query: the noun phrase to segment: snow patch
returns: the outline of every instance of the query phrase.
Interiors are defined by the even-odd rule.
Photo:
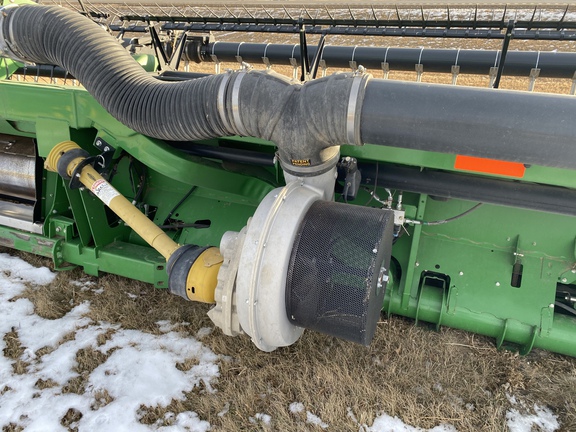
[[[86,302],[75,307],[61,318],[52,320],[42,318],[34,313],[34,306],[28,299],[20,297],[29,284],[34,289],[52,282],[56,276],[47,268],[36,268],[18,258],[0,253],[0,371],[0,428],[12,423],[24,428],[28,432],[69,430],[60,421],[67,415],[73,414],[71,426],[80,430],[148,431],[152,430],[204,432],[210,430],[210,423],[201,420],[195,412],[169,413],[162,423],[169,426],[140,424],[141,407],[167,406],[172,400],[185,400],[185,394],[203,382],[207,391],[213,391],[211,383],[219,374],[216,355],[198,341],[170,330],[166,321],[158,325],[165,330],[164,334],[154,335],[105,323],[95,323],[85,316],[90,310],[90,304]],[[86,376],[86,381],[82,395],[66,389],[74,378],[79,378],[77,353],[85,348],[103,353],[103,362]],[[16,331],[24,353],[21,358],[28,364],[27,374],[14,374],[13,367],[15,360],[3,356],[6,346],[3,335]],[[192,369],[181,371],[176,365],[194,358]],[[93,282],[81,280],[74,284],[81,288],[92,288]],[[102,334],[107,336],[106,342],[99,344]],[[41,355],[38,350],[45,347],[51,348]]]
[[[310,424],[313,424],[320,427],[320,428],[324,429],[328,428],[328,424],[324,422],[317,416],[309,411],[307,411],[306,414],[306,422]]]
[[[249,417],[249,421],[254,424],[261,423],[267,426],[269,426],[271,422],[271,416],[267,414],[261,413],[256,413],[254,417]]]
[[[510,432],[530,432],[536,427],[543,432],[555,432],[560,426],[557,417],[546,407],[542,407],[536,404],[533,406],[534,414],[523,414],[514,408],[508,411],[506,415],[507,425]]]
[[[300,402],[294,402],[289,405],[289,409],[291,413],[295,414],[300,413],[304,411],[304,405]]]

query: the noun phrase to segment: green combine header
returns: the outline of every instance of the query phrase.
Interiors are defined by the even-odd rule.
[[[509,39],[574,39],[576,26],[568,6],[555,21],[496,18],[449,18],[405,18],[373,12],[367,20],[351,14],[341,19],[327,8],[327,17],[273,15],[274,8],[234,12],[219,5],[220,20],[183,14],[138,15],[136,6],[109,5],[99,10],[7,2],[0,9],[0,177],[0,245],[52,258],[58,271],[80,266],[90,276],[106,272],[144,281],[190,300],[215,304],[208,314],[225,335],[247,334],[259,349],[269,351],[295,343],[306,328],[367,345],[371,342],[380,314],[398,314],[437,326],[449,326],[494,337],[498,347],[511,344],[525,354],[535,347],[576,356],[576,100],[571,96],[495,89],[504,73],[571,78],[576,70],[575,53],[507,52]],[[495,51],[326,46],[323,36],[318,46],[308,47],[305,34],[342,34],[352,32],[406,35],[502,39],[502,50]],[[491,89],[382,80],[365,72],[379,65],[383,70],[428,68],[456,75],[485,72],[491,76]],[[216,42],[212,35],[192,34],[201,30],[298,32],[298,45]],[[182,71],[182,62],[238,62],[240,68],[210,75]],[[294,77],[248,67],[248,60],[294,66]],[[326,75],[326,68],[338,64],[352,72]]]

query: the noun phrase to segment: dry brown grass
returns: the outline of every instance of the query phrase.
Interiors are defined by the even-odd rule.
[[[295,345],[268,353],[261,352],[244,336],[229,338],[217,330],[201,338],[202,342],[220,356],[220,377],[213,385],[215,393],[201,385],[189,393],[185,401],[174,401],[165,408],[142,406],[140,412],[144,424],[169,425],[173,418],[165,414],[194,411],[211,424],[214,431],[261,430],[313,431],[322,429],[306,422],[306,410],[317,416],[335,431],[358,431],[361,424],[370,424],[383,412],[400,418],[408,424],[429,428],[448,422],[461,431],[506,431],[506,412],[511,408],[507,395],[514,395],[525,402],[528,410],[536,403],[549,406],[562,423],[562,431],[576,430],[576,400],[573,389],[576,384],[576,360],[539,350],[523,358],[512,352],[496,350],[492,341],[473,334],[444,328],[437,332],[399,317],[391,317],[381,321],[372,346],[364,347],[308,331]],[[61,311],[64,304],[71,307],[87,300],[91,302],[90,317],[95,321],[103,321],[158,334],[157,320],[169,320],[174,323],[189,323],[178,330],[194,338],[202,327],[213,327],[206,315],[208,306],[190,303],[148,285],[109,275],[89,279],[78,270],[59,274],[53,285],[40,289],[29,289],[25,294],[34,304],[37,311],[46,311],[55,308]],[[68,383],[63,391],[82,393],[90,373],[110,355],[91,349],[82,349],[76,355],[78,376]],[[103,290],[99,295],[92,290],[82,291],[68,281],[81,279],[94,282]],[[14,358],[19,357],[20,349],[16,332],[5,337]],[[95,408],[109,404],[113,399],[104,392],[96,398]],[[254,420],[257,412],[273,416],[270,426]],[[74,425],[80,413],[70,412],[62,421],[65,426]],[[301,402],[305,408],[304,412],[292,413],[288,407],[294,402]],[[48,261],[22,254],[25,258],[30,257],[38,264],[50,265]],[[191,368],[195,363],[186,362],[176,365],[183,370]],[[37,388],[50,387],[52,383],[38,381]],[[111,334],[101,336],[99,343],[104,344]]]

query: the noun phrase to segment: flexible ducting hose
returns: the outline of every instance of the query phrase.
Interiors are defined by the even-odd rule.
[[[9,9],[2,30],[11,50],[19,57],[35,63],[60,65],[73,74],[98,101],[105,108],[122,123],[146,135],[165,139],[182,140],[229,134],[218,120],[215,104],[202,103],[201,95],[215,100],[219,84],[224,76],[217,76],[207,79],[176,83],[159,82],[145,72],[130,56],[125,49],[98,25],[76,13],[59,7],[25,5]],[[195,112],[194,116],[189,115],[190,111]]]
[[[277,144],[283,164],[317,166],[332,158],[333,154],[326,155],[326,148],[348,143],[348,136],[359,142],[359,121],[350,126],[347,117],[351,109],[355,112],[357,105],[350,106],[350,95],[354,81],[349,74],[338,75],[304,85],[294,84],[279,74],[263,72],[236,72],[179,82],[163,82],[146,73],[131,57],[123,47],[97,24],[73,11],[53,6],[24,5],[4,10],[0,30],[12,56],[40,64],[53,64],[61,66],[75,76],[103,107],[120,122],[147,136],[174,141],[186,141],[233,135],[245,135],[271,140]],[[360,100],[366,83],[363,79],[364,85],[354,94],[354,100]]]

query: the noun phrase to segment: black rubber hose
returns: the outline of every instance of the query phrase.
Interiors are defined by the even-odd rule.
[[[216,101],[219,86],[224,76],[218,75],[182,82],[162,82],[149,75],[135,62],[121,45],[98,25],[75,12],[63,8],[33,5],[25,5],[9,9],[2,29],[5,38],[10,44],[12,51],[21,57],[36,63],[60,65],[78,79],[100,104],[122,123],[146,135],[163,139],[183,141],[229,135],[233,135],[234,131],[227,129],[218,115]]]
[[[146,73],[117,41],[95,23],[72,11],[53,6],[23,5],[5,10],[5,18],[0,30],[14,55],[35,63],[59,65],[76,77],[100,104],[115,118],[132,129],[148,136],[173,141],[189,141],[233,135],[244,135],[271,140],[278,146],[280,158],[284,166],[305,164],[311,168],[333,160],[333,152],[324,149],[350,142],[349,136],[354,135],[354,143],[359,144],[359,122],[350,127],[349,115],[352,84],[351,74],[336,75],[301,85],[292,83],[285,77],[272,72],[236,72],[179,82],[163,82]],[[353,100],[362,101],[366,80],[362,80],[363,86],[358,87]],[[360,103],[352,106],[359,112]]]
[[[387,146],[452,154],[457,154],[554,167],[576,169],[576,122],[573,121],[576,101],[572,96],[512,91],[382,80],[371,80],[368,84],[361,114],[361,126],[362,142]]]

